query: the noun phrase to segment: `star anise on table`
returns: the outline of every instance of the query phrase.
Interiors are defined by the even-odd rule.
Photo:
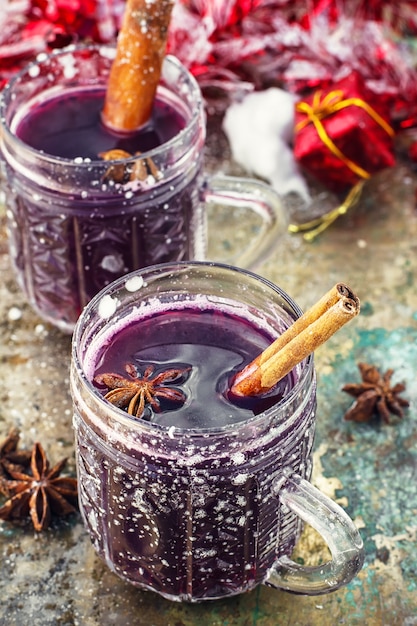
[[[7,479],[10,478],[10,471],[22,471],[30,464],[31,452],[28,450],[19,450],[18,447],[20,436],[19,430],[16,428],[11,428],[7,437],[0,445],[0,494],[9,495],[7,483]]]
[[[31,451],[30,466],[27,470],[7,469],[10,479],[6,480],[9,498],[0,509],[0,519],[10,521],[23,520],[30,515],[35,531],[41,531],[48,527],[53,515],[64,516],[76,512],[78,499],[77,492],[77,479],[69,477],[61,477],[60,475],[67,462],[66,458],[62,460],[51,468],[43,448],[40,443],[35,443]]]
[[[343,417],[348,421],[363,422],[368,422],[374,415],[379,417],[386,424],[390,423],[390,414],[393,414],[400,418],[404,416],[404,408],[409,406],[409,401],[399,396],[406,388],[403,383],[398,383],[391,387],[391,379],[395,370],[389,369],[382,375],[375,366],[362,362],[358,364],[362,379],[362,383],[356,384],[353,383],[344,385],[341,389],[357,399]]]
[[[147,366],[142,377],[133,364],[129,363],[124,366],[129,378],[113,373],[103,373],[95,376],[94,382],[110,389],[103,397],[120,409],[126,409],[128,414],[140,418],[144,416],[147,406],[151,407],[155,412],[162,412],[160,400],[164,399],[182,406],[186,400],[186,395],[182,390],[166,385],[179,384],[183,382],[190,368],[178,368],[168,369],[153,376],[154,369],[152,365]]]

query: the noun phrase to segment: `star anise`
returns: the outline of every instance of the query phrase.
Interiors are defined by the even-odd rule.
[[[132,165],[127,166],[122,161],[130,158],[133,156],[140,156],[142,152],[137,152],[133,155],[125,150],[119,149],[114,149],[99,153],[99,157],[106,161],[116,161],[106,171],[104,177],[105,181],[112,180],[117,183],[125,183],[129,181],[139,180],[143,182],[151,175],[156,181],[162,178],[162,174],[150,157],[145,157],[134,161]]]
[[[29,464],[31,456],[31,452],[28,450],[18,450],[18,445],[20,437],[19,429],[13,427],[4,441],[0,445],[0,494],[9,495],[7,483],[7,479],[10,478],[10,471],[23,471]]]
[[[362,383],[358,384],[346,384],[342,390],[357,398],[351,407],[346,413],[344,419],[359,422],[367,422],[375,415],[380,417],[384,423],[390,423],[390,413],[402,418],[404,413],[403,408],[408,407],[410,403],[399,395],[405,390],[405,384],[398,383],[391,387],[391,380],[394,370],[388,369],[382,376],[375,366],[363,362],[358,364],[362,379]]]
[[[45,453],[40,443],[35,443],[31,453],[30,469],[26,472],[13,469],[7,469],[11,477],[7,482],[10,497],[0,509],[0,519],[11,521],[24,519],[30,515],[35,531],[42,531],[49,525],[52,515],[64,516],[76,512],[77,498],[77,479],[59,476],[64,468],[67,460],[66,458],[62,460],[51,468]]]
[[[133,364],[129,363],[124,366],[129,378],[125,378],[118,374],[110,373],[98,374],[93,381],[110,389],[103,397],[119,408],[126,409],[129,414],[139,418],[144,416],[145,410],[148,405],[156,412],[161,412],[160,398],[182,405],[187,398],[182,390],[165,385],[182,383],[184,378],[190,368],[178,368],[165,370],[152,377],[155,368],[150,364],[145,370],[143,376],[139,374]]]

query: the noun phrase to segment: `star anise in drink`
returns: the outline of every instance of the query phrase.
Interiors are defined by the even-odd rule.
[[[161,400],[166,400],[175,404],[182,405],[187,400],[184,391],[170,385],[183,383],[190,367],[168,369],[158,373],[154,376],[154,369],[152,365],[147,366],[142,376],[133,364],[129,363],[124,367],[129,377],[128,379],[118,374],[110,373],[99,374],[94,378],[94,382],[109,389],[104,398],[117,407],[126,410],[131,415],[141,419],[145,414],[145,410],[149,406],[156,412],[161,412]]]
[[[368,422],[373,416],[377,416],[386,424],[390,423],[390,414],[396,415],[397,417],[402,418],[404,414],[404,408],[409,406],[409,401],[399,396],[406,388],[402,382],[391,386],[391,379],[395,370],[389,369],[382,375],[374,365],[373,365],[362,362],[358,364],[362,379],[362,383],[356,384],[347,384],[341,389],[357,399],[346,413],[344,419],[357,422]]]
[[[0,445],[0,494],[9,495],[7,483],[7,479],[10,478],[10,471],[22,471],[30,464],[31,452],[28,450],[19,450],[18,447],[20,436],[19,430],[16,428],[12,428],[4,441]]]
[[[9,498],[0,509],[0,519],[11,521],[21,520],[30,517],[36,531],[41,531],[48,527],[53,515],[64,516],[76,512],[78,499],[77,492],[77,479],[59,476],[66,465],[67,459],[62,460],[51,468],[45,453],[40,443],[35,443],[31,452],[30,467],[25,471],[8,468],[10,479],[6,480]]]
[[[162,179],[162,174],[150,157],[145,157],[141,159],[137,159],[131,164],[127,165],[124,161],[134,156],[139,157],[142,152],[137,152],[133,155],[125,150],[119,149],[114,149],[99,153],[99,157],[106,161],[115,161],[109,167],[105,173],[104,178],[105,181],[111,180],[117,183],[124,183],[135,180],[144,181],[151,175],[156,181]]]

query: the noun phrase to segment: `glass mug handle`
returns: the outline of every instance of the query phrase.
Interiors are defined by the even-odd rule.
[[[277,243],[279,236],[286,232],[287,226],[287,219],[284,205],[280,197],[272,187],[260,181],[248,178],[230,176],[216,175],[206,180],[202,191],[203,201],[206,205],[218,204],[224,207],[244,208],[253,211],[261,220],[261,226],[255,237],[247,242],[243,250],[228,262],[234,265],[247,268],[252,267],[264,259]]]
[[[312,595],[324,594],[335,590],[347,583],[358,573],[363,564],[364,558],[363,543],[359,533],[353,522],[341,507],[324,495],[308,481],[295,474],[290,474],[275,480],[273,487],[274,493],[281,503],[295,513],[304,521],[312,526],[324,539],[331,552],[331,560],[321,565],[312,567],[303,566],[295,562],[286,556],[280,557],[271,570],[265,584],[297,593]]]

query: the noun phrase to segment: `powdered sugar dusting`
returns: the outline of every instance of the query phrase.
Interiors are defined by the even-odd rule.
[[[114,298],[109,295],[105,295],[100,300],[98,309],[99,311],[99,316],[104,319],[111,317],[115,312],[117,310],[117,306],[118,302],[116,298]]]
[[[126,280],[125,285],[126,290],[133,293],[141,289],[144,284],[144,281],[142,276],[134,276]]]

